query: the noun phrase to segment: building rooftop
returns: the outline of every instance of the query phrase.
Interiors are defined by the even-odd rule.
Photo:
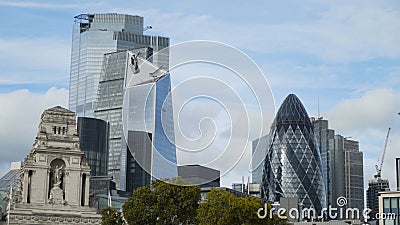
[[[294,122],[311,126],[311,123],[307,112],[305,108],[299,99],[295,94],[289,94],[285,99],[281,105],[276,115],[276,117],[274,123],[277,124],[290,124]]]

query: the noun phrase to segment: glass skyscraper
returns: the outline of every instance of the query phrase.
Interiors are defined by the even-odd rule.
[[[322,168],[327,197],[327,203],[333,207],[338,207],[337,200],[340,197],[344,197],[347,199],[347,203],[346,207],[351,208],[358,208],[360,212],[363,210],[364,205],[363,190],[363,153],[359,149],[359,142],[342,136],[342,135],[335,134],[335,130],[329,129],[328,124],[328,120],[321,118],[311,118],[320,152],[322,161]]]
[[[125,86],[125,71],[127,60],[127,51],[120,51],[118,52],[110,53],[104,55],[104,60],[99,83],[99,89],[96,101],[96,105],[94,115],[95,117],[103,120],[109,122],[110,126],[109,141],[108,173],[108,175],[113,177],[118,186],[124,188],[125,184],[125,179],[124,179],[120,180],[121,174],[121,169],[124,173],[126,164],[126,143],[123,137],[122,111]],[[137,55],[141,51],[141,57],[148,59],[152,53],[152,48],[144,48],[140,49],[134,50]],[[120,186],[121,181],[123,185]],[[125,178],[125,174],[122,175]]]
[[[170,76],[162,72],[163,70],[151,63],[153,56],[153,48],[147,47],[105,54],[94,115],[97,118],[110,122],[109,161],[109,173],[119,185],[120,190],[131,191],[138,187],[148,184],[152,178],[164,178],[177,176],[176,159],[176,150],[174,144],[174,134],[172,100],[169,94],[171,89]],[[132,64],[137,59],[137,67]]]
[[[127,156],[133,155],[129,161],[132,163],[125,166],[126,171],[121,171],[121,180],[124,173],[127,181],[136,176],[138,171],[144,183],[135,184],[143,187],[143,185],[149,184],[148,179],[173,178],[178,176],[174,130],[173,112],[171,90],[171,81],[169,73],[156,67],[148,61],[138,58],[139,69],[135,69],[132,59],[141,55],[128,50],[128,61],[126,77],[126,93],[123,111],[125,135],[128,139],[127,142],[129,151]],[[125,188],[130,191],[130,186]]]
[[[345,190],[348,202],[348,207],[354,208],[358,208],[361,212],[364,206],[364,192],[363,159],[363,152],[359,151],[359,145],[358,141],[346,139],[344,143],[345,163]]]
[[[169,95],[170,91],[170,75],[166,74],[165,76],[154,82],[139,84],[129,87],[129,112],[127,112],[128,126],[128,154],[132,154],[134,160],[130,159],[131,164],[126,166],[126,175],[134,177],[137,169],[142,177],[150,177],[142,180],[146,183],[140,183],[134,186],[142,186],[147,184],[148,179],[170,178],[177,177],[177,167],[173,120],[172,99]],[[126,180],[132,180],[128,176]]]
[[[360,213],[364,208],[364,188],[363,165],[363,153],[359,149],[359,142],[336,134],[333,138],[329,140],[330,172],[329,170],[330,192],[330,202],[333,207],[338,207],[337,200],[340,197],[345,197],[347,200],[346,208],[358,208]]]
[[[313,127],[308,115],[304,107],[296,95],[290,94],[286,98],[278,110],[270,131],[270,139],[265,162],[262,181],[262,195],[265,200],[272,202],[279,201],[281,197],[292,198],[298,198],[303,207],[308,208],[313,208],[319,212],[322,208],[326,207],[326,196],[322,170],[321,158],[319,152]]]
[[[252,141],[252,158],[251,165],[252,179],[252,183],[261,184],[262,178],[262,174],[264,166],[264,161],[266,154],[267,149],[269,140],[269,135],[266,135]]]
[[[107,176],[108,174],[107,168],[108,160],[108,151],[109,129],[109,124],[104,121],[99,119],[82,117],[78,117],[77,128],[78,135],[80,139],[80,147],[83,152],[85,152],[85,155],[91,170],[90,173],[91,177],[100,176]]]
[[[321,157],[322,163],[322,167],[325,189],[326,187],[326,194],[327,198],[326,201],[328,205],[332,205],[332,203],[336,201],[337,196],[332,199],[332,189],[339,184],[332,183],[333,178],[330,175],[334,175],[334,171],[330,169],[335,167],[332,165],[334,157],[332,156],[331,142],[333,140],[335,135],[335,131],[329,128],[328,124],[328,120],[326,120],[320,117],[316,119],[315,118],[311,118],[319,149]]]
[[[70,73],[69,109],[76,112],[77,116],[84,117],[93,117],[95,106],[96,95],[97,95],[104,54],[117,51],[148,46],[152,47],[155,52],[169,46],[169,38],[165,37],[143,35],[143,31],[144,21],[144,17],[112,13],[107,14],[82,14],[75,17],[73,28]],[[159,54],[153,58],[153,62],[157,65],[168,65],[168,53],[166,50],[164,54]]]

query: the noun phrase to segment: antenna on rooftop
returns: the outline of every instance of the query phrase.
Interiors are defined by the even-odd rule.
[[[323,119],[323,118],[320,114],[320,98],[318,95],[318,119]]]

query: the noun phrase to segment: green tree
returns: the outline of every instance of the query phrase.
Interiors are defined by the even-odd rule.
[[[272,220],[268,217],[264,219],[260,219],[257,214],[260,207],[262,208],[261,199],[254,197],[250,197],[240,198],[236,197],[232,194],[224,190],[211,189],[211,191],[207,195],[205,201],[201,203],[197,211],[197,221],[199,225],[206,225],[210,224],[221,225],[227,225],[236,224],[241,225],[276,224],[286,224],[286,222],[282,220],[279,220],[275,215]],[[268,205],[268,213],[270,209],[270,205]]]
[[[102,221],[101,225],[122,225],[123,223],[122,217],[120,212],[119,212],[115,209],[108,206],[102,209],[101,208]]]
[[[129,198],[123,206],[123,211],[124,217],[128,224],[167,224],[165,225],[191,224],[195,224],[196,211],[199,205],[200,199],[200,188],[197,186],[191,186],[186,183],[180,178],[175,178],[162,181],[161,180],[153,181],[151,185],[139,188],[134,191],[132,197]]]

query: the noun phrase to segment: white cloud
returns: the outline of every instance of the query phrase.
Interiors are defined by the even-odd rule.
[[[397,100],[400,98],[400,94],[392,89],[376,89],[367,91],[363,96],[356,98],[344,100],[335,107],[327,116],[334,122],[335,128],[341,130],[364,130],[370,128],[387,128],[395,120],[397,111],[400,109],[400,102]]]
[[[135,12],[143,16],[160,34],[172,37],[172,43],[188,40],[199,39],[209,39],[228,43],[243,49],[270,54],[285,54],[300,53],[315,57],[328,63],[342,63],[363,61],[382,57],[389,58],[396,58],[400,56],[400,27],[396,25],[400,18],[400,11],[385,6],[366,4],[333,4],[327,3],[319,8],[314,8],[309,13],[310,17],[304,20],[280,22],[268,17],[257,20],[239,22],[235,21],[222,20],[218,17],[206,14],[171,13],[154,9],[150,10],[118,9],[117,11],[130,13]],[[327,9],[321,12],[322,7]]]
[[[0,168],[3,173],[9,169],[9,163],[12,161],[23,161],[25,157],[29,152],[36,136],[41,114],[46,109],[58,105],[65,107],[67,106],[68,95],[68,91],[65,89],[50,88],[46,93],[33,93],[27,90],[18,90],[10,93],[0,94],[0,104],[3,108],[0,112],[0,119],[1,123],[0,130]],[[7,170],[3,168],[8,168]]]
[[[58,83],[61,81],[66,81],[69,74],[70,48],[70,39],[66,40],[54,38],[26,38],[6,39],[2,38],[0,41],[0,52],[7,52],[7,54],[0,54],[0,60],[2,63],[3,71],[0,75],[0,84],[18,84],[41,83]]]
[[[381,88],[367,91],[357,98],[348,99],[344,100],[327,114],[327,118],[330,122],[331,127],[344,136],[350,136],[360,142],[360,148],[364,153],[364,181],[372,180],[375,172],[375,166],[380,158],[382,153],[388,128],[392,128],[382,173],[382,178],[388,178],[393,189],[395,182],[395,171],[391,168],[395,168],[395,158],[400,156],[399,148],[400,150],[400,117],[398,114],[400,111],[400,93],[392,89],[387,89]]]

